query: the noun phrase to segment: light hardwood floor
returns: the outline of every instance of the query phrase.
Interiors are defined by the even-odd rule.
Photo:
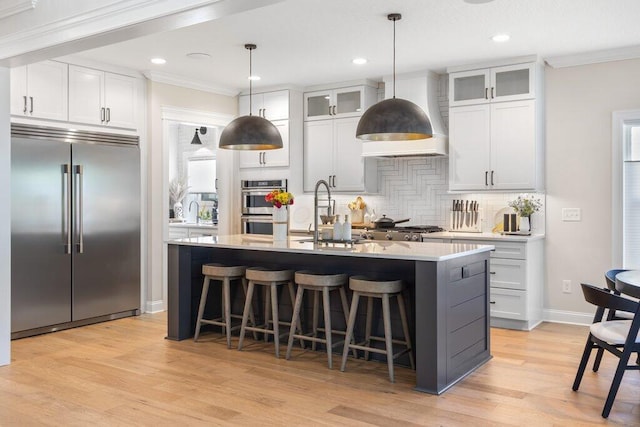
[[[292,360],[275,359],[272,346],[248,340],[244,351],[228,350],[222,335],[203,335],[203,342],[165,340],[166,317],[163,313],[119,320],[15,341],[12,345],[12,365],[0,367],[0,426],[47,425],[64,426],[117,425],[246,425],[257,426],[360,425],[497,426],[501,425],[558,426],[599,424],[640,425],[640,372],[627,371],[608,422],[600,414],[617,359],[606,354],[599,373],[586,372],[580,391],[572,392],[571,386],[587,333],[587,327],[545,323],[531,332],[523,332],[493,329],[491,333],[493,359],[439,397],[413,391],[414,375],[411,370],[397,367],[395,385],[388,382],[386,363],[350,360],[345,373],[339,372],[339,354],[334,360],[334,370],[327,369],[325,353],[295,349]]]

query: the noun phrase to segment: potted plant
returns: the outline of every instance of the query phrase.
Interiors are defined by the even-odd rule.
[[[521,194],[514,200],[508,202],[508,204],[520,217],[520,231],[531,231],[530,219],[532,214],[540,209],[542,205],[541,199],[529,194]]]
[[[173,206],[174,212],[174,217],[179,219],[183,219],[183,210],[182,201],[187,194],[188,187],[185,177],[179,177],[172,180],[169,185],[169,194],[170,202]]]

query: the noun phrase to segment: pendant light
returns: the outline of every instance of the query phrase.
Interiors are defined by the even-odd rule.
[[[282,139],[279,131],[271,122],[264,118],[251,115],[252,103],[252,81],[250,78],[249,109],[249,115],[239,117],[235,119],[225,127],[220,137],[219,147],[223,149],[246,150],[264,150],[279,149],[283,147]],[[258,47],[254,44],[245,44],[244,47],[250,51],[250,59],[249,76],[252,77],[252,51]]]
[[[427,139],[432,137],[432,128],[428,117],[422,108],[412,102],[395,97],[396,63],[395,59],[396,49],[395,23],[402,18],[400,13],[392,13],[386,17],[393,22],[393,97],[377,103],[371,107],[364,113],[359,121],[356,132],[356,137],[363,140],[374,141],[393,141]]]
[[[199,128],[200,129],[196,128],[194,137],[193,138],[191,142],[192,145],[202,145],[202,141],[200,140],[198,132],[199,132],[203,135],[205,135],[207,132],[207,128],[205,127],[201,127]]]

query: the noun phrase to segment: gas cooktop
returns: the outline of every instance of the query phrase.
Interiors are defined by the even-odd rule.
[[[444,229],[438,226],[421,226],[410,226],[396,227],[385,230],[365,230],[360,233],[361,238],[371,240],[390,240],[411,241],[418,242],[422,241],[422,234],[444,231]]]

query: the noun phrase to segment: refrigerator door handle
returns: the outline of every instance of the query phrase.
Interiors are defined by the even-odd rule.
[[[63,193],[63,232],[66,236],[65,250],[65,254],[71,254],[72,242],[71,217],[70,212],[70,199],[69,199],[71,183],[70,168],[71,168],[70,164],[63,164],[62,169],[63,181],[62,179]]]
[[[78,233],[78,241],[76,245],[78,253],[83,253],[83,188],[83,165],[75,165],[75,173],[77,176],[77,185],[76,190],[77,198],[76,221]]]

